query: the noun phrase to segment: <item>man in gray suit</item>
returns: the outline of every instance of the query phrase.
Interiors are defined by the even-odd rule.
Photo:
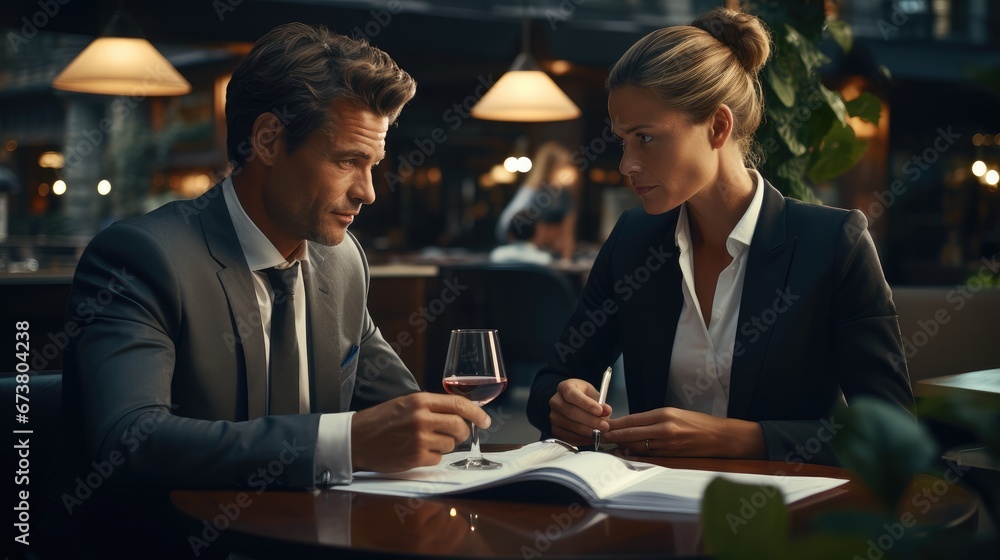
[[[163,489],[199,487],[268,490],[307,488],[349,483],[355,470],[397,471],[435,463],[469,435],[467,420],[488,428],[491,419],[478,407],[458,397],[420,392],[412,375],[384,339],[367,312],[369,270],[361,246],[347,230],[362,206],[375,200],[371,169],[384,157],[385,132],[415,91],[415,82],[384,53],[366,43],[301,24],[281,25],[262,37],[234,72],[227,90],[228,153],[234,169],[227,178],[197,199],[172,203],[139,218],[118,222],[95,237],[82,257],[73,284],[68,314],[82,327],[67,352],[64,380],[65,413],[77,439],[69,438],[71,463],[54,496],[78,528],[69,534],[103,556],[119,551],[134,555],[145,542],[167,542],[165,550],[204,553],[206,539],[174,538],[147,514],[152,508],[148,489],[162,502]],[[121,542],[122,528],[111,519],[143,519],[132,542]],[[113,540],[92,534],[96,525],[115,529]],[[94,471],[100,473],[101,485],[90,484]]]

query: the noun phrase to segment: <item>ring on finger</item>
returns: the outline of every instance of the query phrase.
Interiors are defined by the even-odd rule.
[[[646,439],[645,442],[645,449],[647,454],[650,453],[650,439]]]

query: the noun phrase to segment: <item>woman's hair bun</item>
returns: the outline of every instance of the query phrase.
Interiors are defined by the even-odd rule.
[[[691,25],[707,32],[726,45],[734,52],[739,63],[748,73],[756,75],[768,60],[771,50],[769,33],[761,20],[756,16],[724,8],[716,8],[698,17]]]

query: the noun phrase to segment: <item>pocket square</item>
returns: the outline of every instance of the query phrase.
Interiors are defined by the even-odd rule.
[[[350,350],[348,354],[340,366],[342,369],[348,365],[358,357],[360,347],[357,345],[352,345]]]

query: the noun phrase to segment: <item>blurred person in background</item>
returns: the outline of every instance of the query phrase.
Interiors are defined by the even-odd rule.
[[[516,213],[510,223],[507,239],[508,243],[494,248],[489,255],[490,262],[499,263],[528,263],[547,265],[553,262],[553,249],[557,247],[565,230],[564,223],[567,218],[565,212],[559,209],[551,209],[536,213],[529,210],[522,210]]]
[[[572,164],[570,151],[558,142],[550,141],[541,145],[536,152],[531,170],[515,195],[500,214],[496,228],[496,237],[499,244],[508,242],[511,225],[516,214],[525,210],[528,217],[534,220],[543,216],[552,225],[556,217],[561,218],[558,223],[558,232],[546,237],[544,244],[538,247],[554,252],[563,262],[572,260],[576,245],[576,221],[579,202],[581,180],[579,171]]]

